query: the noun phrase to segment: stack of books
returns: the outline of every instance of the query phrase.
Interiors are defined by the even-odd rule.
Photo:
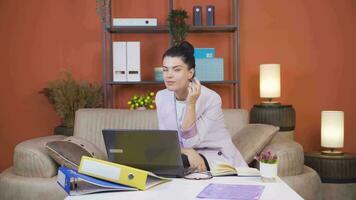
[[[80,163],[79,170],[70,169],[66,167],[59,167],[58,171],[57,182],[69,195],[80,195],[100,192],[119,191],[130,191],[145,190],[165,182],[170,181],[170,179],[164,178],[147,171],[123,165],[89,157],[83,156]]]

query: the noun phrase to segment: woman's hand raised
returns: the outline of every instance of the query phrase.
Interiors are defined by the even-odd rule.
[[[194,78],[192,82],[189,83],[188,90],[188,94],[186,99],[186,103],[189,104],[195,104],[201,92],[201,85],[200,81]]]

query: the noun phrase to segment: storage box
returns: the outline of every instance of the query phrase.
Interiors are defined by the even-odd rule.
[[[224,63],[223,58],[208,58],[210,59],[204,58],[206,59],[196,59],[196,76],[198,80],[205,81],[223,81],[224,79]]]
[[[213,48],[194,48],[194,53],[195,59],[206,58],[214,58],[215,56],[215,49]]]

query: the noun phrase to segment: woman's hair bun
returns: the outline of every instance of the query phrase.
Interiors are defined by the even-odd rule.
[[[184,41],[179,45],[179,48],[185,49],[183,50],[189,53],[189,54],[194,55],[194,49],[193,45],[186,41]]]

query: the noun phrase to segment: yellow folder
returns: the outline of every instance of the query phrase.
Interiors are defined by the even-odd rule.
[[[94,158],[85,156],[82,156],[78,171],[83,174],[85,174],[97,178],[117,183],[129,186],[134,187],[140,190],[145,190],[157,185],[171,180],[169,179],[158,176],[151,172],[131,167],[115,163]]]

